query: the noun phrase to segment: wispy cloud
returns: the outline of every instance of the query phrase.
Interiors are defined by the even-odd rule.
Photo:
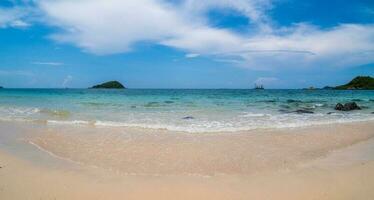
[[[25,28],[30,26],[31,24],[25,20],[28,16],[30,13],[29,9],[24,7],[0,8],[0,28],[6,28],[10,27],[15,28]]]
[[[200,56],[200,54],[194,53],[189,53],[184,56],[187,58],[195,58]]]
[[[216,58],[212,60],[215,60],[213,61],[227,63],[237,64],[239,65],[243,63],[242,59],[241,61],[239,57],[238,59],[233,58],[229,59],[231,58]]]
[[[17,19],[19,20],[15,20],[11,22],[10,21],[10,26],[15,27],[22,28],[26,28],[30,26],[31,26],[31,24],[22,20]]]
[[[64,65],[64,63],[58,62],[33,62],[30,64],[39,65],[43,65],[56,66],[60,66]]]

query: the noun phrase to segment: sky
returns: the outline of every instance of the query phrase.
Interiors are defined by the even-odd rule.
[[[0,85],[9,88],[86,88],[104,81],[117,80],[130,88],[253,88],[255,84],[262,84],[267,88],[296,88],[333,86],[343,84],[358,75],[367,75],[374,76],[374,0],[203,0],[13,0],[0,0]]]

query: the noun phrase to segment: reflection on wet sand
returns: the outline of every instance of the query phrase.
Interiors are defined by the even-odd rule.
[[[177,132],[133,129],[81,127],[75,127],[53,126],[33,136],[28,139],[31,143],[56,156],[86,165],[112,170],[127,174],[150,175],[174,175],[183,174],[209,176],[223,174],[250,174],[273,169],[290,169],[301,163],[323,156],[333,150],[345,147],[374,137],[374,123],[361,123],[355,124],[330,125],[293,129],[284,129],[247,132],[213,134],[196,133],[192,134]]]

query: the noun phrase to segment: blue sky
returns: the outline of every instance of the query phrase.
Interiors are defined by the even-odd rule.
[[[47,88],[74,87],[83,88],[108,80],[118,80],[131,88],[251,88],[255,83],[264,84],[266,88],[300,88],[312,86],[320,87],[345,83],[356,75],[374,75],[374,1],[368,0],[325,1],[319,0],[208,0],[204,1],[192,0],[103,0],[1,0],[0,5],[0,85],[7,87]]]

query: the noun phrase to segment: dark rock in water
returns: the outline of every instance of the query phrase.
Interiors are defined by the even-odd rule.
[[[329,112],[326,114],[330,115],[334,113],[335,112]]]
[[[344,105],[340,103],[339,103],[335,106],[335,110],[346,111],[357,110],[361,110],[361,108],[354,102],[350,102],[345,104]]]
[[[183,117],[182,119],[186,120],[190,120],[195,118],[191,116],[185,116],[187,117]]]
[[[169,104],[171,104],[175,102],[173,101],[164,101],[164,103]]]
[[[126,89],[120,82],[116,81],[108,81],[110,82],[106,82],[98,85],[93,86],[91,89]]]
[[[348,110],[361,110],[361,106],[360,108],[355,102],[349,102],[351,103],[347,103],[343,106]]]
[[[300,103],[303,101],[299,100],[288,99],[287,102],[288,103]]]
[[[130,107],[132,108],[136,108],[136,106],[134,105],[132,106]]]
[[[371,114],[374,114],[374,112],[371,112]]]
[[[294,111],[294,113],[301,114],[312,114],[315,112],[308,110],[299,109],[299,110]]]
[[[3,89],[2,85],[1,87],[0,85],[0,89]]]
[[[355,102],[349,102],[351,103],[346,103],[344,106],[345,109],[348,110],[361,110],[361,106],[360,108]]]
[[[335,106],[335,110],[343,110],[344,109],[344,105],[340,103],[339,103]]]

